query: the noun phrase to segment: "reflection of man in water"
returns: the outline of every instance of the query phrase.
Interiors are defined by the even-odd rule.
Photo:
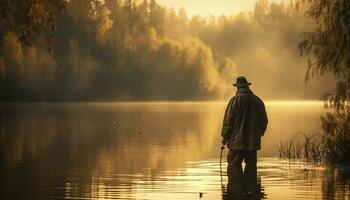
[[[225,200],[255,200],[266,199],[267,197],[266,193],[265,193],[260,180],[255,177],[249,177],[249,178],[243,181],[239,182],[229,182],[226,188],[224,186],[222,189],[222,199]],[[253,179],[248,179],[251,178]]]
[[[222,144],[227,146],[229,150],[227,157],[228,165],[227,174],[228,172],[229,185],[242,183],[245,181],[256,184],[257,158],[257,152],[261,147],[261,138],[264,134],[268,123],[267,115],[263,101],[252,92],[249,87],[250,83],[243,76],[239,76],[233,85],[237,87],[236,95],[229,101],[224,117],[222,131]],[[242,165],[243,159],[245,163],[245,168],[243,174]]]

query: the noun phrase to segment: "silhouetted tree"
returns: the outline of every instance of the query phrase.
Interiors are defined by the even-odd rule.
[[[317,24],[316,30],[305,34],[303,41],[299,44],[299,49],[302,55],[308,56],[309,61],[306,78],[307,82],[311,76],[318,75],[333,74],[336,78],[338,82],[335,90],[325,96],[325,104],[332,110],[324,117],[322,117],[323,127],[325,135],[325,141],[327,146],[326,151],[328,161],[335,163],[350,163],[350,98],[350,11],[350,0],[309,0],[310,8],[306,13],[308,17],[312,18]]]
[[[2,36],[8,32],[11,32],[15,34],[21,42],[28,44],[32,44],[33,40],[37,39],[38,35],[46,35],[45,40],[50,40],[51,38],[52,31],[56,29],[56,24],[55,22],[58,12],[64,8],[66,4],[66,0],[47,0],[45,1],[37,0],[15,1],[5,0],[0,0],[0,33]]]

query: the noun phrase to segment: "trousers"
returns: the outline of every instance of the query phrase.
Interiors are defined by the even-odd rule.
[[[252,179],[256,180],[257,170],[257,152],[255,151],[247,151],[229,150],[227,157],[228,166],[227,170],[228,178],[229,182],[237,182],[248,181]],[[242,164],[244,160],[244,164],[245,163],[244,171],[243,173]]]

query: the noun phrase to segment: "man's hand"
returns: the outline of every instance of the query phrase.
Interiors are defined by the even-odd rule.
[[[222,145],[225,146],[226,144],[226,139],[224,137],[222,140]]]

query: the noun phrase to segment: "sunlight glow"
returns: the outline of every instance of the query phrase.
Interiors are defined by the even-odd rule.
[[[324,102],[322,101],[314,101],[296,100],[294,101],[266,101],[267,106],[268,105],[283,106],[301,106],[299,105],[308,106],[323,106],[324,104]]]
[[[187,15],[190,17],[197,15],[208,16],[212,15],[217,17],[223,15],[228,15],[237,14],[244,11],[252,10],[257,0],[158,0],[157,2],[166,6],[174,8],[176,11],[183,7],[186,11]],[[288,2],[290,1],[284,0],[273,0],[273,2]]]

